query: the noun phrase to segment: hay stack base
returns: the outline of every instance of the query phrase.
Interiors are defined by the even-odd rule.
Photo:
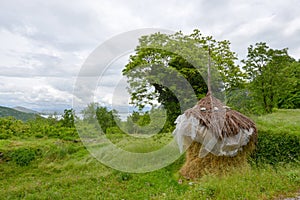
[[[184,177],[188,179],[195,179],[200,178],[205,175],[223,175],[238,170],[246,170],[250,167],[247,161],[248,156],[252,153],[255,148],[254,140],[250,140],[247,146],[244,147],[242,151],[240,151],[237,155],[233,157],[223,156],[216,156],[210,153],[206,156],[202,158],[199,157],[199,152],[201,148],[201,143],[193,142],[186,152],[186,162],[180,170],[180,174]]]
[[[196,179],[208,174],[214,174],[219,175],[227,173],[234,170],[243,170],[249,167],[247,160],[248,157],[253,151],[257,142],[257,130],[255,124],[251,119],[236,111],[231,109],[223,104],[220,100],[212,96],[209,91],[206,96],[199,101],[194,107],[187,110],[175,120],[176,128],[173,132],[173,134],[177,141],[181,153],[187,148],[186,157],[186,161],[180,172],[181,175],[189,179]]]

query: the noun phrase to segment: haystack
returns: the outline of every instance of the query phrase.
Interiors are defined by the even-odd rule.
[[[254,150],[257,139],[257,130],[254,122],[242,114],[234,110],[232,110],[212,95],[211,84],[211,49],[208,50],[209,56],[207,79],[208,94],[199,101],[194,107],[187,110],[175,120],[176,128],[173,132],[173,134],[177,141],[180,151],[182,152],[187,149],[186,162],[179,172],[186,178],[194,179],[210,173],[219,174],[239,168],[244,169],[247,167],[247,155]]]
[[[234,110],[232,110],[208,92],[208,94],[203,98],[192,108],[185,111],[185,113],[179,116],[176,121],[176,128],[173,133],[179,146],[180,151],[183,152],[187,147],[186,162],[179,172],[185,177],[192,179],[201,177],[203,175],[212,173],[219,174],[238,168],[244,168],[247,163],[247,155],[254,150],[255,144],[257,140],[257,130],[254,122],[242,114]]]

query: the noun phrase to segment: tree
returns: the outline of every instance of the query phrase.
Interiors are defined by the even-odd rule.
[[[117,111],[115,110],[108,110],[107,107],[97,107],[96,112],[96,117],[104,133],[106,133],[108,128],[114,127],[117,126],[117,121],[119,121],[120,120],[117,114]]]
[[[206,80],[208,56],[209,50],[213,63],[213,68],[219,73],[213,73],[213,90],[218,91],[229,90],[238,86],[243,83],[243,74],[233,62],[237,59],[235,53],[230,50],[230,41],[216,41],[210,36],[204,37],[199,30],[195,30],[191,35],[184,35],[181,31],[171,35],[167,35],[159,33],[141,37],[135,51],[135,54],[131,56],[129,61],[122,73],[128,78],[129,87],[132,103],[141,108],[148,104],[152,104],[156,99],[167,111],[168,121],[171,125],[180,113],[181,107],[185,109],[192,107],[197,99],[204,97],[207,92]]]
[[[66,109],[65,108],[64,113],[61,120],[62,124],[62,126],[71,128],[74,127],[75,127],[75,113],[73,109]]]
[[[278,100],[278,107],[281,108],[289,108],[293,109],[300,108],[300,61],[292,63],[282,70],[282,74],[284,74],[285,78],[283,82],[281,79],[282,88],[279,92],[280,96]]]
[[[165,128],[165,130],[163,129],[165,125],[166,118],[166,114],[164,110],[163,109],[159,107],[155,108],[154,107],[149,111],[145,111],[147,112],[142,113],[135,111],[130,115],[127,118],[127,120],[124,124],[124,128],[125,132],[131,134],[131,133],[136,134],[152,135],[161,132],[162,130],[167,131]]]
[[[88,104],[86,108],[82,110],[83,119],[85,122],[92,123],[95,121],[96,117],[96,110],[98,106],[99,108],[99,104],[97,103],[93,103],[95,102]]]
[[[247,59],[242,61],[244,64],[243,69],[245,69],[247,73],[247,78],[249,82],[249,89],[254,99],[257,103],[257,106],[261,108],[263,112],[268,113],[272,112],[273,108],[278,106],[278,102],[282,95],[282,91],[287,93],[290,91],[284,91],[285,88],[283,82],[287,80],[286,71],[295,60],[288,55],[287,49],[271,49],[265,42],[255,43],[255,46],[251,45],[248,49]]]
[[[150,123],[150,118],[149,113],[148,111],[144,113],[140,113],[136,111],[135,110],[132,114],[127,117],[126,125],[125,129],[127,133],[132,133],[136,134],[139,133],[143,133],[143,130],[146,128],[144,127]]]
[[[109,128],[116,127],[118,122],[120,122],[121,121],[117,111],[113,109],[111,110],[110,111],[107,107],[103,107],[101,106],[97,103],[93,102],[94,103],[90,103],[82,112],[83,116],[83,121],[89,124],[94,124],[97,129],[99,124],[103,133],[106,133],[108,129]]]

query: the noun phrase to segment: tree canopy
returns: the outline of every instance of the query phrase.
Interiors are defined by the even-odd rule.
[[[296,108],[299,104],[299,62],[297,62],[292,57],[288,55],[288,49],[273,49],[263,42],[254,44],[256,46],[250,45],[246,59],[242,61],[244,64],[243,69],[247,72],[248,87],[255,102],[257,107],[265,113],[269,113],[272,112],[273,108]]]
[[[236,54],[230,50],[230,42],[226,40],[222,41],[217,41],[211,36],[203,36],[199,30],[195,30],[189,35],[185,35],[180,31],[174,34],[169,35],[158,33],[141,37],[135,51],[134,55],[130,56],[130,59],[122,73],[128,78],[129,87],[132,103],[141,108],[146,105],[158,101],[167,110],[168,120],[172,124],[181,111],[181,107],[186,109],[194,105],[196,101],[205,96],[207,89],[206,83],[208,58],[210,55],[213,65],[212,82],[213,90],[218,92],[230,90],[243,84],[243,74],[240,69],[235,63],[237,59]]]

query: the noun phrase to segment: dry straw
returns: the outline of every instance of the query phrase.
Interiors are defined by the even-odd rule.
[[[223,174],[233,170],[248,168],[247,157],[255,148],[257,140],[257,130],[255,124],[252,120],[240,113],[227,107],[218,99],[213,96],[211,92],[210,77],[210,61],[209,59],[208,74],[208,94],[203,98],[192,108],[185,111],[184,116],[184,123],[178,124],[173,134],[180,140],[187,141],[192,141],[186,153],[186,161],[180,171],[180,174],[185,177],[191,179],[195,179],[207,174]],[[225,146],[229,147],[231,146],[225,143],[228,138],[235,138],[236,135],[239,139],[235,141],[239,141],[238,145],[234,147],[233,151],[231,149],[226,152],[221,148]],[[212,135],[208,138],[214,138],[213,148],[208,150],[202,157],[201,154],[202,151],[210,141],[205,141],[205,137],[207,137],[207,131]],[[221,144],[222,147],[216,148],[216,144]],[[182,124],[186,123],[183,129]],[[234,152],[233,155],[227,152]],[[183,119],[180,115],[178,119]],[[192,129],[197,130],[192,133]],[[196,126],[194,119],[197,121]],[[204,127],[205,131],[201,131]],[[180,120],[176,122],[180,123]]]

